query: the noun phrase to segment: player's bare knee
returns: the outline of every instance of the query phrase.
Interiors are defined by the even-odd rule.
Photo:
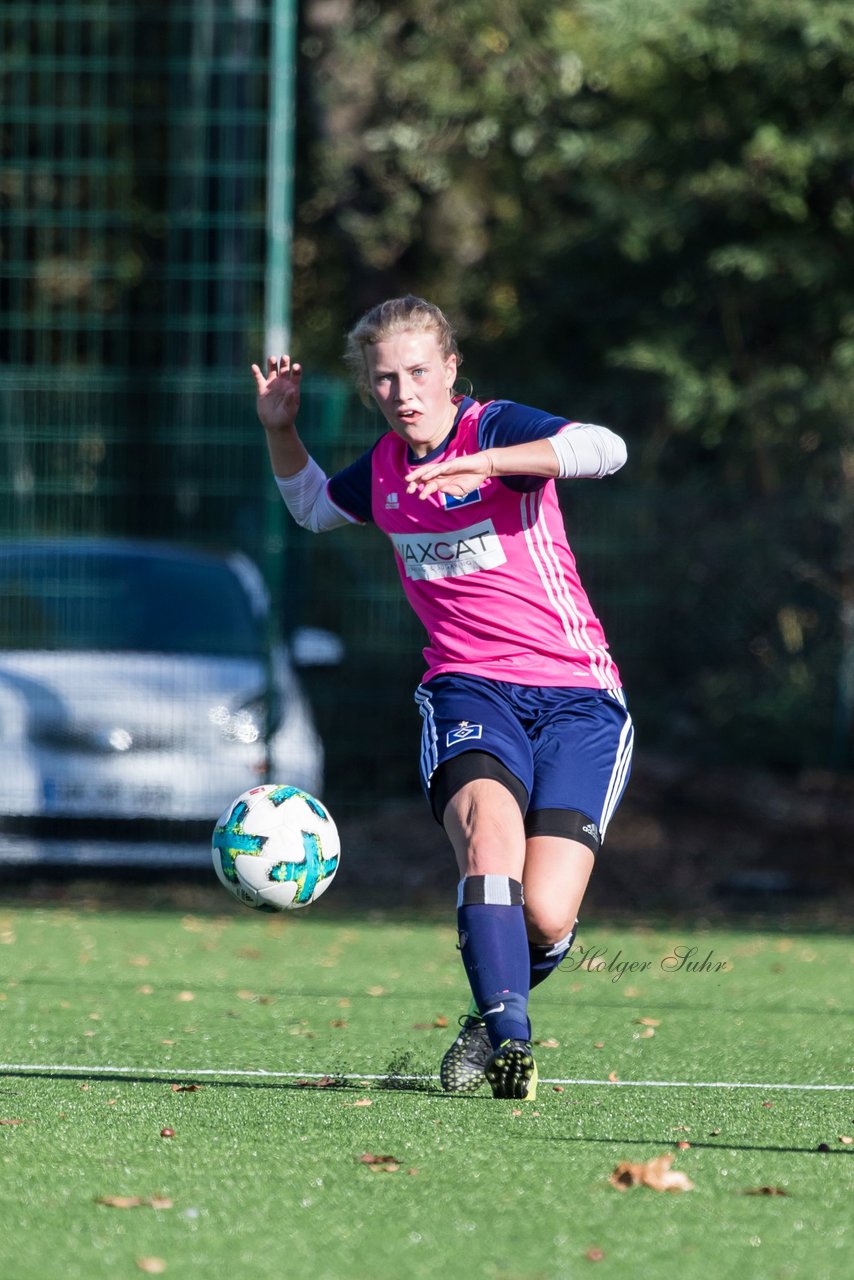
[[[542,902],[530,902],[526,900],[524,908],[528,937],[531,942],[541,945],[556,943],[571,933],[575,923],[575,912],[561,907],[560,903]]]

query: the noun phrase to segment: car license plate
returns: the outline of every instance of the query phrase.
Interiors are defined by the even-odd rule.
[[[125,783],[106,780],[66,779],[45,779],[43,783],[43,813],[47,815],[67,815],[101,817],[133,816],[137,815],[158,816],[168,810],[172,799],[172,791],[168,786],[157,783],[129,785]]]

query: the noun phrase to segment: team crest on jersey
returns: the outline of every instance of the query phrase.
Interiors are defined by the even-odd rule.
[[[397,492],[390,492],[386,495],[385,504],[385,508],[388,510],[398,510],[400,505],[399,500],[399,496]]]
[[[456,743],[462,742],[471,739],[482,739],[483,726],[480,724],[474,724],[464,720],[459,723],[457,728],[447,733],[446,738],[446,746],[449,747]]]
[[[445,493],[441,494],[443,504],[446,509],[453,509],[473,504],[481,501],[481,494],[480,489],[476,489],[463,497],[459,498],[449,493]]]

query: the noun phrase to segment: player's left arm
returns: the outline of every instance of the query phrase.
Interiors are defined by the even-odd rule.
[[[425,498],[437,490],[463,497],[490,477],[507,478],[602,478],[620,469],[626,461],[627,451],[621,438],[609,429],[595,424],[571,423],[523,406],[496,402],[484,415],[487,420],[479,431],[480,443],[487,446],[473,454],[412,468],[406,476],[409,493],[419,490],[419,498]]]
[[[552,478],[560,475],[559,463],[555,450],[547,439],[501,447],[492,447],[472,454],[411,468],[405,477],[408,493],[419,491],[418,495],[422,500],[435,492],[446,492],[458,497],[464,497],[489,478],[524,475]]]

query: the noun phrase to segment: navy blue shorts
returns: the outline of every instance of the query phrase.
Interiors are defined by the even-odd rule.
[[[422,784],[439,822],[451,792],[443,789],[443,776],[466,781],[475,776],[498,777],[515,794],[525,817],[528,834],[570,834],[597,849],[625,789],[631,766],[633,727],[622,692],[597,689],[523,686],[474,676],[452,674],[439,676],[418,687],[415,697],[422,719],[420,772]],[[551,824],[544,816],[562,811],[582,816],[595,826],[596,838],[582,822],[577,835],[564,829],[565,823]],[[464,754],[472,752],[469,777],[465,776]],[[495,772],[489,761],[498,761]]]

